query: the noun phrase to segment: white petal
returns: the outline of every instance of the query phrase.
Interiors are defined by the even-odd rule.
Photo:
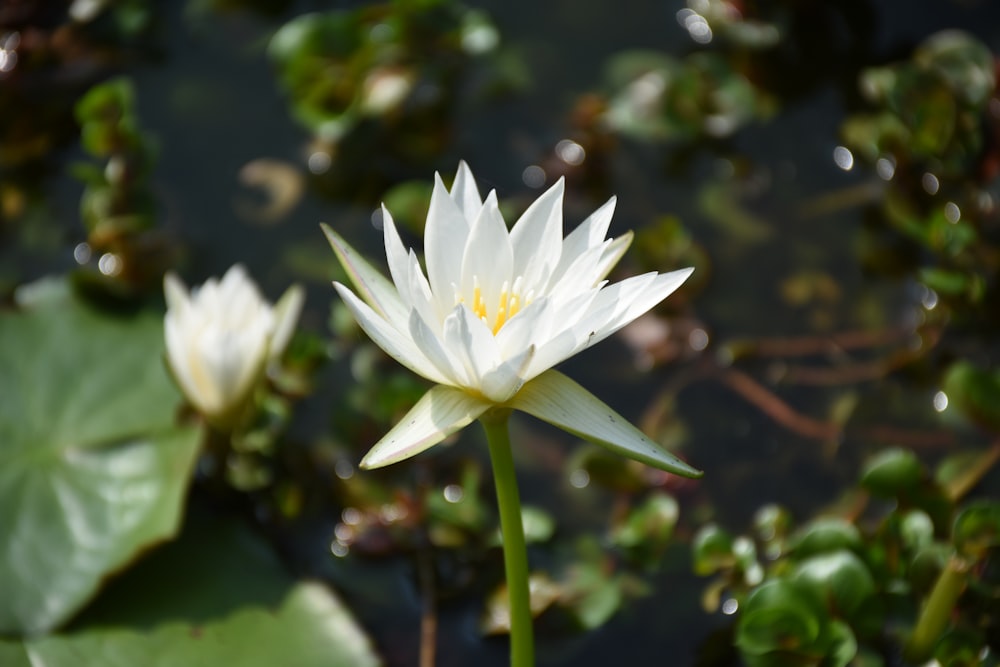
[[[201,395],[205,401],[204,410],[212,416],[221,416],[243,400],[262,371],[267,358],[269,326],[257,326],[238,331],[213,326],[203,332],[197,340],[188,342],[194,344],[194,349],[189,352],[189,357]],[[200,378],[198,371],[204,373]]]
[[[462,265],[462,292],[468,298],[473,292],[474,282],[477,278],[486,307],[487,317],[493,322],[498,310],[500,293],[504,283],[510,284],[512,280],[513,253],[507,228],[498,207],[495,192],[490,192],[473,226],[465,247]]]
[[[564,187],[564,179],[560,178],[552,187],[532,203],[513,227],[510,234],[514,255],[513,275],[523,276],[526,286],[544,285],[559,262],[562,248],[562,202]]]
[[[391,464],[421,453],[467,425],[484,413],[492,404],[452,387],[437,385],[428,391],[396,426],[372,447],[361,462],[362,468],[375,468]]]
[[[574,261],[588,249],[602,244],[606,236],[616,206],[616,198],[612,197],[605,204],[595,211],[569,234],[563,240],[562,254],[559,265],[554,273],[558,276],[562,274]]]
[[[599,283],[604,276],[603,257],[611,241],[606,241],[601,244],[590,248],[584,252],[568,267],[560,279],[551,281],[547,292],[553,299],[553,303],[559,303],[572,298],[576,295],[589,291]]]
[[[358,292],[373,309],[387,319],[396,322],[400,321],[405,322],[408,316],[408,310],[403,303],[393,283],[373,267],[335,232],[326,224],[320,225],[339,260]]]
[[[586,347],[586,336],[588,332],[580,333],[578,328],[570,328],[562,331],[545,342],[540,344],[525,373],[525,379],[530,380],[547,371]]]
[[[397,330],[343,285],[335,282],[334,286],[360,326],[380,348],[400,363],[416,373],[434,382],[444,383],[448,381],[426,357],[409,336]]]
[[[521,353],[502,363],[499,367],[484,374],[480,381],[480,392],[488,399],[497,403],[503,403],[510,399],[523,385],[525,381],[525,372],[535,352],[534,346],[530,346]]]
[[[601,279],[605,278],[626,252],[633,241],[634,233],[630,231],[614,239],[610,245],[606,248],[602,254],[601,261],[601,268],[599,274]]]
[[[469,377],[463,366],[452,358],[435,331],[431,329],[418,312],[414,311],[410,315],[409,330],[411,337],[415,344],[432,364],[434,364],[441,373],[448,380],[443,383],[455,386],[468,386],[473,382],[473,378]]]
[[[480,197],[476,183],[472,173],[463,159],[459,164],[451,190],[450,195],[462,211],[467,220],[474,220],[479,214],[483,203]]]
[[[506,322],[496,335],[497,346],[503,358],[509,358],[519,354],[537,341],[543,341],[548,337],[552,312],[549,297],[543,297],[534,301]]]
[[[449,194],[439,176],[436,173],[424,234],[424,248],[429,284],[437,299],[452,295],[452,285],[460,285],[462,253],[459,249],[464,248],[470,229],[470,223],[461,210]]]
[[[408,253],[399,235],[393,219],[387,208],[383,204],[383,241],[390,273],[390,277],[395,285],[397,291],[407,306],[412,305],[406,300],[410,297],[407,289],[409,264]]]
[[[608,288],[622,286],[621,296],[618,301],[619,305],[614,317],[606,322],[597,330],[596,335],[588,344],[593,345],[620,329],[648,311],[676,290],[693,272],[693,268],[687,268],[656,276],[648,285],[642,280],[645,276],[638,276],[627,279]],[[641,287],[629,290],[633,282]]]
[[[294,333],[296,325],[304,303],[305,295],[304,289],[299,285],[293,285],[287,289],[274,307],[275,323],[269,348],[269,357],[271,361],[277,360],[283,353]]]
[[[574,381],[551,369],[529,382],[507,403],[509,407],[526,412],[577,436],[604,447],[616,453],[665,471],[688,477],[701,477],[701,473],[663,449],[616,412]]]
[[[184,284],[173,272],[168,272],[164,278],[164,292],[168,310],[175,311],[179,311],[188,307],[190,303],[187,287]]]
[[[467,374],[472,380],[470,387],[478,387],[484,374],[498,367],[501,362],[496,342],[491,330],[464,304],[459,304],[447,318],[444,323],[444,341],[451,357],[463,365]]]
[[[439,299],[432,292],[428,282],[424,275],[415,252],[411,248],[407,264],[406,283],[401,287],[405,295],[404,300],[409,303],[411,308],[417,311],[427,324],[436,330],[440,328],[440,323],[450,310],[451,306],[450,300]]]
[[[250,278],[245,268],[240,264],[234,264],[227,271],[219,283],[219,288],[220,296],[224,297],[231,297],[241,292],[248,290],[259,296],[256,286]]]
[[[185,396],[193,403],[200,406],[202,402],[199,396],[201,392],[192,372],[188,356],[190,352],[181,322],[172,312],[168,312],[165,321],[165,339],[167,359],[173,375]]]

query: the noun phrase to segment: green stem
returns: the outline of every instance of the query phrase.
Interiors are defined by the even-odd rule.
[[[523,527],[520,501],[511,448],[508,424],[510,409],[492,409],[480,418],[487,437],[494,476],[500,519],[506,579],[510,610],[511,667],[532,667],[534,663],[533,633],[526,545]]]
[[[967,562],[954,555],[946,564],[939,576],[922,610],[915,627],[905,644],[904,656],[910,663],[921,664],[930,659],[937,641],[948,625],[955,604],[965,588],[969,566]]]

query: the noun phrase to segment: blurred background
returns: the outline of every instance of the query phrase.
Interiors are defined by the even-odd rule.
[[[356,462],[426,388],[359,334],[329,284],[345,278],[317,225],[325,221],[382,267],[380,204],[384,202],[417,250],[435,170],[449,183],[460,159],[469,162],[483,194],[496,188],[509,223],[557,178],[566,177],[566,232],[613,195],[619,199],[611,233],[637,232],[616,276],[696,266],[693,277],[653,313],[564,366],[570,375],[706,475],[692,483],[611,458],[525,416],[513,432],[537,584],[539,664],[819,665],[998,664],[997,505],[1000,426],[1000,99],[996,86],[1000,4],[986,0],[636,0],[628,3],[408,0],[381,3],[284,1],[6,0],[0,6],[0,298],[1,388],[5,398],[75,374],[72,363],[48,378],[14,370],[14,359],[46,357],[16,321],[29,287],[58,282],[90,318],[139,318],[156,358],[163,274],[172,269],[193,286],[242,262],[272,302],[293,282],[308,289],[299,329],[254,430],[227,454],[173,475],[182,537],[154,550],[148,538],[91,574],[81,592],[36,624],[2,617],[0,657],[15,665],[33,653],[108,665],[105,649],[140,656],[162,641],[164,665],[204,656],[169,632],[212,627],[250,648],[269,634],[256,625],[225,625],[242,609],[271,608],[302,581],[318,581],[344,605],[283,649],[290,664],[503,665],[507,662],[501,563],[488,461],[479,429],[466,429],[457,442],[385,471],[357,472]],[[827,604],[831,592],[778,594],[780,637],[753,626],[751,596],[763,583],[821,580],[809,558],[847,551],[853,560],[820,565],[851,579],[851,600]],[[967,565],[945,640],[922,652],[912,647],[921,607],[954,556]],[[367,649],[315,663],[305,647],[332,627]],[[0,478],[0,498],[12,523],[34,500],[27,486]],[[79,354],[117,372],[114,388],[136,376],[111,344]],[[63,306],[37,325],[98,337]],[[106,407],[104,390],[81,380],[64,400],[69,415],[82,394]],[[46,588],[7,561],[0,573],[6,587]],[[12,471],[28,449],[0,443]],[[11,423],[24,417],[6,412],[8,442],[28,442]],[[967,508],[977,509],[968,535],[954,527]],[[179,425],[190,416],[172,409],[163,419]],[[70,551],[89,538],[70,529]],[[185,574],[194,561],[220,568]],[[811,536],[830,546],[802,548]],[[9,527],[7,556],[18,550]],[[213,542],[209,556],[190,546]]]

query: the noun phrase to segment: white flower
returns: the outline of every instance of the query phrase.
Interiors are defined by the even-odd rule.
[[[297,286],[290,287],[274,307],[264,299],[242,265],[233,265],[219,282],[214,278],[188,292],[186,286],[174,274],[167,274],[163,283],[168,308],[165,317],[165,337],[168,364],[183,392],[196,409],[215,424],[227,424],[248,398],[267,366],[281,356],[292,335],[304,298],[303,290]]]
[[[361,466],[376,467],[399,461],[427,449],[496,406],[522,410],[580,436],[657,467],[689,475],[699,474],[659,447],[586,390],[550,368],[617,331],[667,297],[690,275],[692,268],[665,274],[649,273],[609,285],[605,278],[626,250],[633,236],[605,239],[615,205],[612,198],[564,239],[562,233],[562,179],[533,203],[509,231],[498,207],[495,191],[482,201],[470,169],[462,162],[450,193],[437,175],[425,227],[426,277],[413,250],[406,251],[389,212],[383,208],[384,242],[392,283],[372,267],[337,234],[324,225],[327,237],[363,299],[338,282],[333,284],[362,328],[386,352],[408,368],[437,384],[365,457]]]

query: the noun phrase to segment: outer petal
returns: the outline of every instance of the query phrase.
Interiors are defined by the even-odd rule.
[[[693,268],[687,268],[656,276],[648,286],[642,283],[643,276],[636,276],[611,286],[607,290],[621,285],[620,299],[627,305],[623,308],[618,309],[613,317],[598,328],[596,334],[588,345],[593,345],[614,333],[648,311],[676,290],[693,272]],[[643,285],[642,289],[631,291],[625,289],[632,281]]]
[[[589,248],[601,245],[605,238],[615,209],[616,197],[612,197],[571,232],[563,241],[562,254],[559,265],[554,273],[556,277],[561,276],[573,262]]]
[[[201,389],[192,369],[192,363],[189,356],[190,352],[186,339],[184,325],[179,316],[170,310],[165,317],[165,338],[167,359],[174,378],[180,386],[185,396],[199,407],[203,402]]]
[[[626,252],[633,241],[634,233],[630,231],[614,239],[611,244],[607,247],[602,255],[600,277],[602,279],[606,277]]]
[[[382,208],[383,216],[383,232],[384,246],[390,273],[390,277],[402,299],[406,302],[409,293],[406,289],[408,273],[408,252],[404,246],[393,219],[387,208],[383,204]]]
[[[392,282],[373,267],[338,234],[325,224],[320,225],[334,251],[358,292],[373,309],[385,318],[394,322],[405,322],[408,316],[408,312],[401,300]]]
[[[703,474],[663,449],[616,412],[578,384],[559,372],[550,370],[529,382],[507,403],[509,407],[526,412],[577,436],[604,447],[616,453],[636,460],[656,468],[687,477],[697,478]]]
[[[452,387],[437,385],[428,391],[396,426],[391,429],[366,455],[360,465],[364,468],[375,468],[395,463],[420,453],[440,442],[448,436],[466,426],[490,408],[493,404]]]
[[[397,330],[343,285],[335,282],[334,286],[360,326],[380,348],[410,370],[432,381],[444,384],[447,380],[413,342],[409,336]]]
[[[164,291],[168,310],[173,311],[181,311],[189,307],[190,302],[187,288],[178,276],[172,272],[168,272],[164,278]]]
[[[299,285],[293,285],[286,290],[274,307],[275,323],[269,348],[269,361],[275,361],[282,355],[292,336],[304,302],[305,294],[304,289]]]

